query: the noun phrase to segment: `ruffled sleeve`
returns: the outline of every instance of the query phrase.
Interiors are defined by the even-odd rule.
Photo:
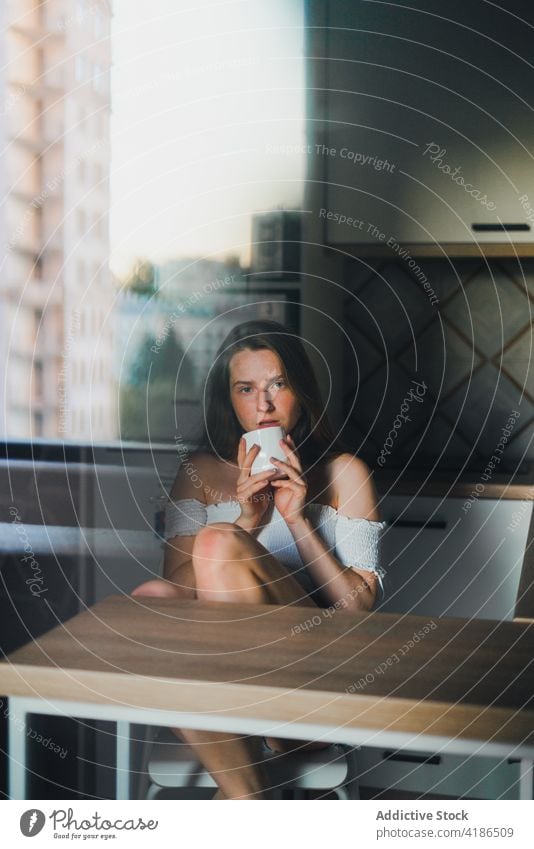
[[[347,567],[371,571],[377,576],[381,592],[381,597],[384,598],[384,580],[386,573],[382,565],[381,545],[386,526],[386,522],[371,521],[366,519],[352,518],[337,513],[335,531],[335,549],[338,560]]]
[[[164,539],[168,540],[175,536],[194,536],[207,522],[207,512],[206,505],[196,499],[181,499],[176,501],[170,500],[167,504],[165,510],[165,522]]]
[[[385,521],[380,522],[368,520],[363,518],[353,518],[342,515],[332,507],[313,503],[308,505],[307,512],[315,528],[320,534],[338,561],[345,567],[371,571],[377,576],[380,590],[380,601],[385,597],[384,580],[386,573],[382,565],[382,539],[387,525]]]
[[[380,551],[382,536],[386,526],[386,522],[380,522],[357,518],[351,518],[337,513],[335,530],[336,552],[339,559],[345,565],[374,571],[378,571],[381,567]]]

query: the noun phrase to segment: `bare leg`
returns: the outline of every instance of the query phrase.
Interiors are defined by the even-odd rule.
[[[223,732],[206,732],[201,730],[174,728],[173,730],[176,735],[191,746],[199,760],[212,776],[219,788],[220,794],[216,798],[251,800],[256,799],[270,799],[271,795],[268,789],[268,781],[263,765],[263,757],[261,739],[257,737],[244,736]]]
[[[297,606],[317,607],[293,575],[253,537],[237,525],[221,522],[206,526],[197,534],[192,556],[198,600],[260,603]]]
[[[192,561],[188,561],[177,568],[166,578],[152,579],[143,583],[134,589],[131,594],[134,597],[144,596],[161,597],[172,597],[188,599],[196,599],[196,594],[194,573]]]
[[[217,523],[205,527],[197,536],[192,556],[198,599],[208,601],[215,600],[233,602],[284,604],[317,607],[296,580],[260,543],[239,527],[229,523]],[[259,738],[182,729],[172,729],[193,747],[197,756],[216,781],[226,798],[268,798],[266,778],[262,765],[262,746]],[[271,737],[269,744],[274,749],[279,741]],[[305,745],[300,741],[294,741],[294,745]]]
[[[143,596],[148,597],[158,597],[162,598],[167,597],[171,597],[175,598],[182,597],[179,587],[174,586],[169,582],[164,579],[154,579],[147,581],[135,588],[131,593],[131,597],[139,597]]]
[[[269,797],[265,789],[267,782],[262,765],[261,743],[260,738],[190,729],[172,729],[177,736],[193,748],[204,766],[222,787],[229,785],[231,795],[228,795],[220,788],[213,799],[243,798],[254,799]],[[143,583],[132,592],[133,597],[182,597],[181,589],[164,580],[155,579]]]
[[[257,540],[237,526],[229,523],[218,523],[204,527],[197,535],[192,558],[198,600],[285,604],[316,607],[296,580]],[[217,782],[220,791],[213,798],[240,799],[267,799],[271,797],[264,768],[260,738],[174,727],[174,733],[193,748],[197,757]],[[167,582],[153,581],[137,587],[133,595],[178,595]],[[279,741],[269,737],[269,744],[275,750]],[[303,746],[302,741],[290,741],[296,746]]]
[[[296,753],[320,749],[327,748],[332,744],[319,741],[307,741],[283,738],[276,738],[266,737],[265,739],[268,746],[275,752],[281,753],[298,752]]]

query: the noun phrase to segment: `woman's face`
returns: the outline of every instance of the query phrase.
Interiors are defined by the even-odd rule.
[[[254,430],[266,422],[282,426],[286,433],[290,433],[298,421],[301,412],[300,405],[295,395],[286,383],[279,357],[272,351],[268,349],[253,350],[245,349],[233,355],[230,361],[230,396],[234,411],[245,432]]]

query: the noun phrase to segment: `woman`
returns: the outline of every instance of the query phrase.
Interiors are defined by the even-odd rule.
[[[315,376],[301,340],[281,325],[271,321],[251,321],[237,326],[224,341],[208,378],[205,437],[202,449],[195,452],[178,472],[166,513],[164,580],[148,581],[135,590],[133,596],[169,596],[202,600],[308,606],[336,606],[336,610],[371,611],[384,575],[378,561],[379,539],[386,523],[380,522],[375,493],[367,466],[361,460],[343,451],[333,435],[322,406]],[[196,749],[198,756],[220,786],[215,798],[271,798],[262,766],[262,746],[277,751],[322,747],[321,743],[258,738],[174,728],[176,734]],[[266,423],[277,423],[287,435],[280,443],[285,460],[272,459],[277,471],[250,473],[259,446],[247,450],[242,434]]]

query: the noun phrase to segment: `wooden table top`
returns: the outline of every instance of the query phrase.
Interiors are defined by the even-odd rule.
[[[0,665],[0,693],[179,711],[229,711],[235,717],[257,717],[290,722],[309,716],[310,722],[362,728],[385,728],[409,732],[534,745],[534,622],[500,622],[485,620],[441,619],[380,613],[329,612],[316,608],[222,603],[112,596],[9,655]]]

